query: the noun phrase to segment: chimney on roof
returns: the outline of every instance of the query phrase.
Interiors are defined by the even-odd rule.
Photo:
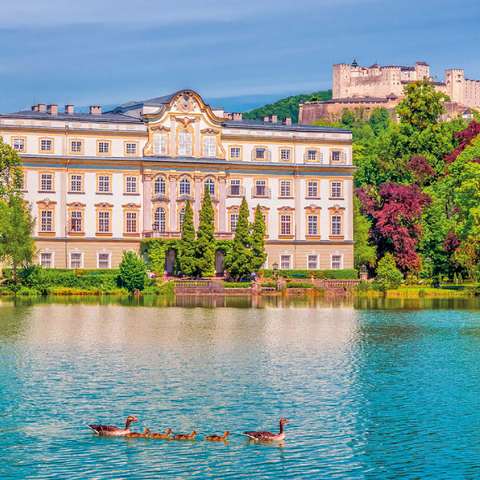
[[[273,123],[277,123],[277,115],[273,115],[273,114],[269,116],[269,121]]]
[[[282,124],[285,125],[291,125],[291,117],[284,117],[286,118],[282,118]]]
[[[38,111],[38,105],[33,105],[31,108],[32,111]]]
[[[74,113],[74,105],[65,105],[65,114],[69,114],[69,115]]]
[[[57,115],[58,113],[58,106],[54,104],[52,104],[47,106],[47,113],[51,114],[52,115]]]
[[[242,120],[242,113],[234,112],[232,114],[232,119],[235,120]]]
[[[90,114],[93,115],[98,115],[102,113],[101,108],[101,106],[90,106]]]
[[[44,114],[45,110],[45,104],[38,104],[38,110],[39,112],[43,112]]]

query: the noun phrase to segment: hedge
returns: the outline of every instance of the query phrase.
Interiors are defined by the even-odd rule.
[[[287,288],[310,288],[314,285],[312,283],[308,282],[296,282],[292,283],[288,283],[287,285]]]
[[[311,277],[311,273],[314,272],[314,279],[358,279],[358,270],[354,269],[330,269],[328,270],[278,270],[277,272],[278,276],[285,278],[295,278],[294,276],[300,275],[304,275],[307,280]],[[273,269],[264,269],[263,272],[264,272],[263,277],[266,278],[273,278]]]
[[[42,270],[47,272],[49,271],[65,273],[73,273],[80,276],[84,276],[88,275],[92,276],[99,275],[120,275],[120,269],[79,269],[57,268],[42,268]],[[13,269],[9,267],[2,268],[3,277],[8,278],[13,277]],[[25,269],[18,269],[17,272],[18,273]]]
[[[232,289],[237,288],[242,289],[251,288],[251,282],[246,282],[234,283],[226,282],[222,285],[226,288]]]

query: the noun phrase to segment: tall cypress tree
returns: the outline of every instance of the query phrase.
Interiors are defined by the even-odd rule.
[[[202,203],[202,207],[200,211],[200,218],[199,227],[197,233],[197,238],[195,254],[196,260],[196,271],[197,275],[205,277],[214,276],[215,272],[215,261],[214,212],[211,200],[209,189],[207,188],[204,193],[204,198]]]
[[[196,246],[195,243],[195,231],[193,217],[193,211],[190,204],[190,200],[187,200],[183,220],[181,232],[180,252],[179,260],[180,270],[187,276],[191,276],[196,272],[195,250]]]
[[[230,253],[225,259],[225,268],[235,280],[251,274],[251,265],[252,253],[250,249],[250,237],[249,233],[250,229],[248,218],[249,214],[247,200],[246,202],[245,196],[242,201],[236,226],[235,234],[232,251]]]
[[[266,261],[265,246],[265,225],[262,214],[260,204],[258,204],[255,213],[255,217],[254,222],[252,226],[252,230],[250,240],[252,257],[251,260],[251,266],[252,272],[258,272],[262,265]]]

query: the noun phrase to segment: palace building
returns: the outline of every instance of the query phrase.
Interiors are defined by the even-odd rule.
[[[57,106],[40,104],[27,111],[0,115],[0,136],[22,156],[24,172],[23,196],[32,206],[32,211],[37,220],[35,235],[40,264],[47,267],[78,268],[113,268],[118,266],[124,250],[139,250],[141,238],[180,238],[184,209],[187,199],[191,200],[196,228],[204,192],[208,189],[212,197],[215,213],[215,230],[218,239],[233,239],[241,199],[246,196],[252,217],[259,204],[266,224],[266,268],[271,268],[276,261],[281,269],[326,269],[353,268],[353,173],[351,132],[340,129],[291,124],[290,118],[280,121],[273,115],[261,121],[243,120],[241,113],[228,114],[221,109],[208,106],[196,92],[184,90],[174,94],[145,101],[127,103],[103,114],[99,106],[92,106],[89,113],[75,113],[73,106],[67,105],[64,112],[59,112]],[[167,271],[173,273],[174,251],[167,253]],[[217,252],[216,271],[223,271],[223,252]]]

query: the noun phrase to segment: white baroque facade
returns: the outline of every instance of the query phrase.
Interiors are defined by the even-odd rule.
[[[267,269],[277,262],[280,268],[305,269],[353,268],[353,174],[351,133],[345,130],[292,124],[287,118],[279,122],[275,116],[259,121],[242,120],[241,114],[226,114],[222,109],[211,109],[194,91],[184,90],[171,95],[142,102],[130,102],[104,114],[99,107],[90,107],[90,114],[74,113],[73,106],[65,106],[65,112],[59,113],[56,105],[36,105],[30,110],[0,115],[0,136],[22,156],[24,172],[24,197],[32,206],[37,222],[35,236],[39,250],[39,263],[45,266],[69,268],[112,268],[118,266],[123,250],[138,250],[141,238],[180,238],[183,209],[187,200],[191,201],[197,227],[204,190],[210,189],[215,211],[215,230],[218,239],[233,238],[239,208],[243,195],[248,200],[252,220],[257,204],[262,210],[266,225]],[[167,269],[173,273],[173,256],[167,254]],[[218,251],[216,270],[222,271],[222,256]]]

